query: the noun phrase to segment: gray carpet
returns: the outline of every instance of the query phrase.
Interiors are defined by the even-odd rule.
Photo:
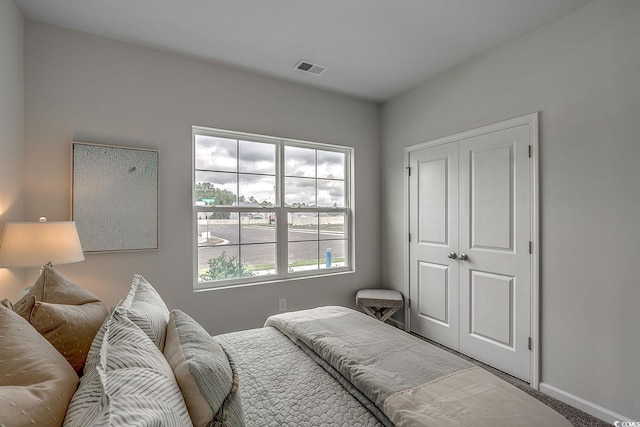
[[[603,427],[611,425],[578,409],[551,397],[530,387],[527,383],[469,357],[432,341],[424,338],[416,334],[411,334],[434,345],[444,349],[487,370],[544,403],[564,416],[576,427]]]

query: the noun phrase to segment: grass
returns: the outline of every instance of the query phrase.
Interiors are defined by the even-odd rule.
[[[289,268],[302,267],[304,266],[315,265],[318,263],[316,259],[311,259],[307,260],[299,260],[291,262],[288,265]],[[267,270],[271,269],[275,269],[275,264],[256,264],[254,265],[247,265],[246,267],[248,270],[253,272]],[[346,258],[333,258],[332,263],[337,263],[344,262]],[[203,269],[198,271],[198,275],[199,275],[209,270],[207,269]]]

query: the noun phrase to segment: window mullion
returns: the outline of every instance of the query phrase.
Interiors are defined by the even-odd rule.
[[[278,276],[282,277],[286,277],[288,272],[288,213],[285,207],[285,203],[284,199],[285,195],[284,188],[285,182],[284,171],[285,167],[284,156],[284,144],[281,140],[277,145],[276,168],[276,187],[277,231],[276,248],[277,256]]]

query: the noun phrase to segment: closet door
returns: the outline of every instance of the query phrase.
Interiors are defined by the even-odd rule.
[[[422,336],[427,337],[454,349],[458,349],[458,274],[459,264],[456,253],[458,245],[458,143],[450,143],[410,153],[410,252],[410,272],[411,330]]]
[[[412,331],[511,374],[526,381],[530,380],[531,353],[529,346],[532,318],[531,307],[533,270],[530,249],[533,216],[532,203],[531,161],[529,151],[531,126],[527,124],[463,137],[458,140],[411,151],[409,155],[410,174],[409,181],[409,272],[410,322]]]
[[[531,327],[531,258],[529,244],[531,237],[531,212],[529,144],[529,126],[524,125],[459,141],[459,256],[459,285],[460,342],[459,351],[527,381],[530,375],[530,354],[528,343]]]

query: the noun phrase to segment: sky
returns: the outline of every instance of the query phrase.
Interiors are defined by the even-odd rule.
[[[216,187],[228,190],[248,200],[252,196],[259,202],[266,201],[276,204],[276,144],[265,142],[257,142],[202,135],[196,135],[195,157],[196,169],[196,183],[209,182]],[[285,204],[304,203],[313,207],[316,203],[316,192],[318,206],[323,207],[344,206],[345,182],[345,153],[286,145],[284,148]]]

